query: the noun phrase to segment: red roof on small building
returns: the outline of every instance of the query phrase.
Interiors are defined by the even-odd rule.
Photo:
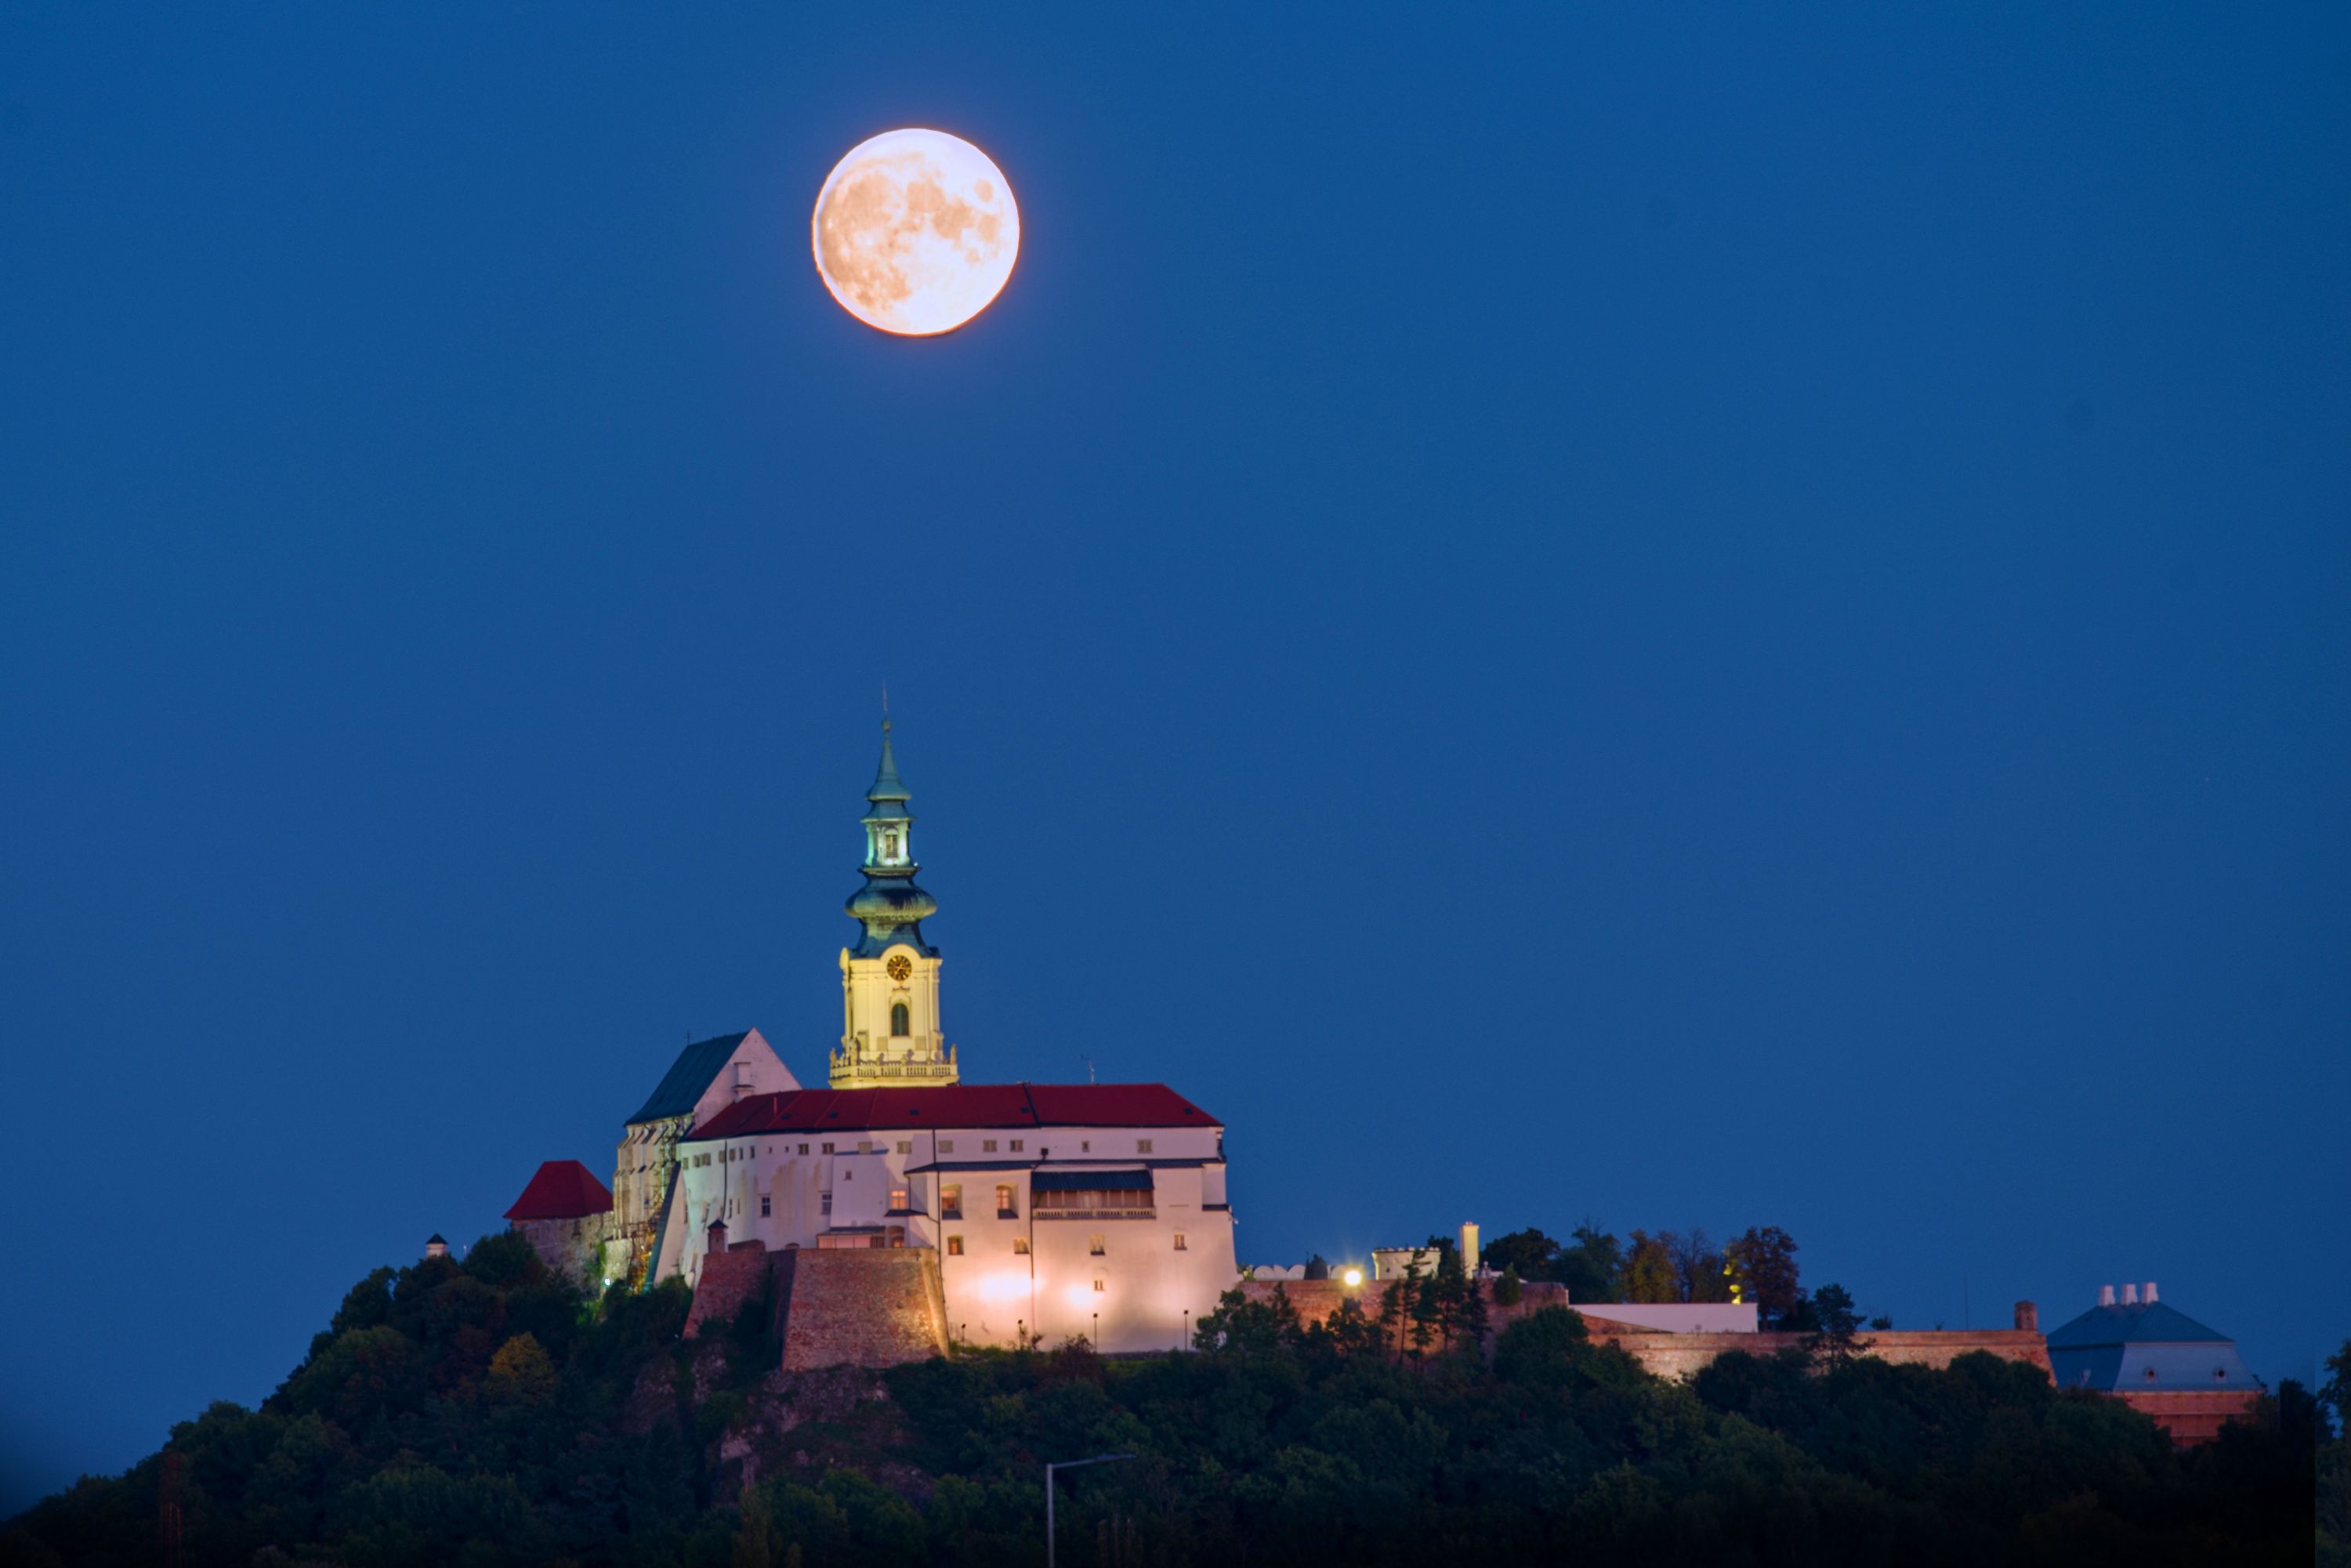
[[[802,1090],[747,1097],[718,1112],[687,1136],[692,1142],[777,1132],[827,1132],[955,1128],[1027,1128],[1057,1125],[1106,1127],[1221,1127],[1221,1123],[1164,1084],[1050,1085],[1019,1083],[848,1090]]]
[[[545,1161],[504,1218],[516,1222],[577,1218],[610,1212],[613,1206],[611,1194],[584,1165],[575,1160]]]

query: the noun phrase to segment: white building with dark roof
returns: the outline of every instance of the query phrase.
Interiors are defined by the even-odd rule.
[[[628,1121],[617,1150],[602,1265],[605,1276],[640,1285],[661,1270],[656,1254],[674,1196],[678,1142],[699,1122],[749,1096],[797,1090],[799,1083],[759,1032],[755,1028],[687,1043],[646,1101]],[[669,1268],[674,1272],[676,1253],[670,1254]]]
[[[2226,1422],[2247,1414],[2266,1389],[2243,1361],[2233,1341],[2160,1300],[2154,1281],[2144,1285],[2102,1286],[2097,1304],[2047,1335],[2047,1350],[2054,1379],[2060,1388],[2085,1388],[2119,1398],[2154,1418],[2179,1445],[2210,1441]]]

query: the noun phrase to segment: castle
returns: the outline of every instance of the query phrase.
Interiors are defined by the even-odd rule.
[[[853,1277],[915,1303],[935,1340],[1002,1346],[1080,1336],[1109,1353],[1176,1349],[1238,1277],[1220,1123],[1165,1084],[967,1084],[941,1020],[941,955],[921,928],[938,905],[915,882],[912,815],[885,717],[880,767],[865,799],[863,884],[846,903],[859,935],[839,956],[844,1024],[822,1089],[805,1089],[757,1029],[688,1044],[624,1128],[609,1191],[578,1161],[548,1161],[506,1215],[552,1265],[591,1286],[683,1278],[697,1289],[694,1325],[767,1278],[798,1300]],[[801,1251],[899,1254],[858,1261],[789,1258]]]
[[[694,1288],[688,1336],[762,1298],[771,1305],[785,1369],[916,1360],[961,1343],[1008,1347],[1079,1338],[1113,1354],[1187,1348],[1193,1327],[1228,1289],[1320,1322],[1350,1302],[1373,1316],[1400,1274],[1436,1268],[1435,1253],[1412,1248],[1375,1250],[1371,1270],[1238,1269],[1221,1123],[1165,1084],[967,1084],[941,1021],[941,955],[921,928],[937,904],[915,882],[912,815],[885,718],[880,767],[865,799],[863,884],[846,903],[859,935],[839,956],[843,1028],[822,1089],[805,1089],[756,1028],[687,1044],[623,1128],[610,1189],[576,1160],[544,1163],[506,1216],[549,1263],[592,1289],[682,1278]],[[1874,1331],[1857,1348],[1878,1360],[1937,1367],[1983,1351],[2140,1406],[2182,1443],[2208,1441],[2261,1391],[2227,1339],[2158,1302],[2152,1283],[2043,1336],[2032,1302],[2018,1302],[2011,1329]],[[1765,1354],[1803,1348],[1803,1334],[1761,1331],[1753,1305],[1573,1303],[1593,1338],[1616,1345],[1657,1376],[1687,1376],[1729,1351]],[[1515,1303],[1492,1305],[1492,1327],[1569,1300],[1563,1286],[1528,1281]],[[1477,1227],[1463,1226],[1459,1256],[1477,1270]]]

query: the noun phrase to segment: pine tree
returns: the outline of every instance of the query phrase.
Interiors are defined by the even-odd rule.
[[[1496,1306],[1515,1307],[1521,1301],[1523,1294],[1522,1283],[1514,1264],[1506,1265],[1494,1288],[1493,1300]]]

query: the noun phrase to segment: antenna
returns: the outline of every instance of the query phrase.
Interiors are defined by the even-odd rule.
[[[1093,1060],[1091,1055],[1084,1055],[1081,1058],[1086,1062],[1088,1072],[1088,1081],[1091,1085],[1096,1082]]]

